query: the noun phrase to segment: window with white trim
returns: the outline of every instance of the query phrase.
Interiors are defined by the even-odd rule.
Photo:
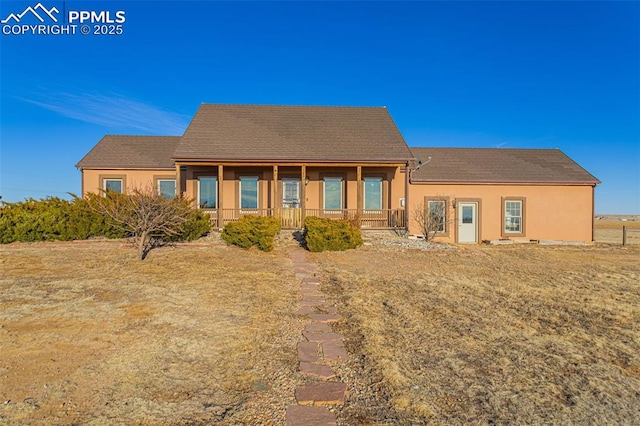
[[[252,176],[245,176],[239,178],[240,184],[240,209],[258,209],[258,184],[259,180],[258,177]]]
[[[175,198],[176,194],[176,179],[158,179],[157,182],[158,187],[158,191],[164,198],[171,199]]]
[[[198,206],[201,208],[217,208],[217,177],[201,176],[198,180]]]
[[[323,181],[324,183],[324,209],[329,210],[339,210],[343,208],[343,182],[342,178],[338,177],[325,177]]]
[[[523,200],[505,200],[504,205],[504,233],[523,233]]]
[[[382,178],[377,177],[372,177],[370,178],[364,178],[364,210],[382,210]]]
[[[111,192],[122,193],[123,193],[123,179],[117,178],[107,178],[103,179],[103,190]]]
[[[444,233],[446,229],[446,200],[428,200],[428,220],[434,230],[438,233]]]

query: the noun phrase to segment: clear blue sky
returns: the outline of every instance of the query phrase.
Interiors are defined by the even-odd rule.
[[[80,173],[74,166],[104,134],[180,135],[201,103],[387,106],[409,146],[560,148],[603,182],[596,190],[597,213],[640,214],[640,2],[272,2],[154,1],[41,1],[47,9],[126,11],[123,35],[0,35],[0,194],[7,202],[80,191]],[[39,1],[0,1],[0,20]],[[22,18],[33,23],[33,15]]]

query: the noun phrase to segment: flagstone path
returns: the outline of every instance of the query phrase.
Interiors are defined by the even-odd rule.
[[[297,405],[292,405],[287,408],[286,417],[286,426],[328,426],[337,424],[336,417],[329,407],[344,404],[346,393],[346,384],[335,380],[335,373],[329,364],[333,362],[344,362],[349,358],[345,347],[343,336],[333,332],[329,324],[342,319],[335,307],[326,305],[325,295],[319,290],[320,274],[314,265],[306,262],[306,253],[300,249],[291,250],[290,255],[296,277],[301,280],[300,298],[297,314],[306,316],[312,320],[302,332],[303,340],[297,344],[298,364],[299,371],[305,376],[305,384],[298,386],[295,391]]]

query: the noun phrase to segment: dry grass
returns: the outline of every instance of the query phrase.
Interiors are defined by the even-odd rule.
[[[622,233],[623,226],[627,228],[627,244],[640,244],[640,222],[637,217],[629,217],[628,221],[615,220],[611,218],[607,218],[604,220],[597,220],[595,223],[595,240],[600,243],[621,244],[622,242]]]
[[[14,244],[0,248],[0,402],[0,423],[19,424],[106,424],[116,422],[130,424],[234,424],[282,423],[286,405],[292,403],[296,375],[295,342],[299,341],[301,325],[293,314],[296,295],[295,280],[286,254],[282,252],[268,254],[225,247],[192,245],[154,250],[145,262],[137,261],[134,250],[119,243],[96,243]]]
[[[366,247],[341,253],[307,254],[324,269],[323,288],[332,295],[346,320],[336,326],[346,337],[351,358],[345,367],[335,366],[350,391],[347,403],[339,412],[341,424],[640,424],[640,246],[548,247],[530,245],[464,248],[426,251],[396,247]],[[269,254],[207,244],[155,249],[144,263],[136,260],[135,250],[113,242],[91,243],[15,244],[0,247],[0,424],[282,424],[286,406],[294,402],[294,387],[302,381],[296,370],[295,348],[304,320],[294,315],[297,286],[284,246]]]
[[[351,396],[340,415],[345,424],[640,424],[640,248],[506,246],[498,247],[465,248],[448,252],[370,248],[341,253],[323,253],[310,256],[324,271],[324,288],[334,296],[339,309],[347,320],[337,327],[346,335],[353,377],[367,377],[350,382]],[[380,391],[365,393],[353,386],[357,383],[367,383]]]

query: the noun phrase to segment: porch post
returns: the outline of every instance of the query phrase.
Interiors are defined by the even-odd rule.
[[[177,162],[175,165],[176,171],[176,195],[178,198],[182,198],[183,193],[182,195],[181,177],[181,173],[180,166]]]
[[[223,223],[223,196],[224,168],[222,164],[218,164],[218,183],[217,206],[217,224],[218,228],[222,228],[224,224]]]
[[[301,213],[301,219],[303,224],[306,217],[306,165],[301,165],[301,174],[300,191]]]
[[[409,230],[409,226],[410,220],[409,216],[410,208],[409,199],[410,177],[411,170],[410,163],[407,161],[405,169],[405,213],[405,228],[408,234]]]
[[[362,179],[362,166],[358,164],[357,169],[357,178],[356,176],[357,184],[357,216],[361,218],[363,206],[363,202]]]
[[[273,169],[273,187],[272,191],[273,197],[272,206],[272,215],[275,216],[280,216],[277,214],[278,206],[278,166],[274,164]]]

